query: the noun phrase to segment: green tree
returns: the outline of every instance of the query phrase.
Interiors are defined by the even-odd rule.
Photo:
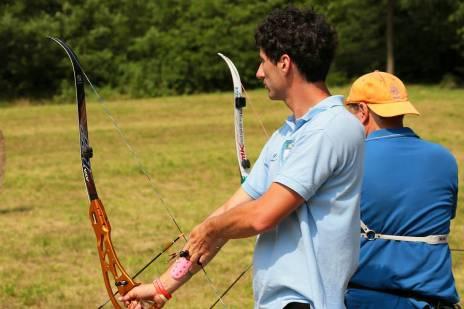
[[[69,61],[59,48],[46,39],[48,35],[60,37],[69,43],[77,53],[84,68],[96,85],[115,93],[137,97],[214,91],[230,89],[230,76],[216,53],[221,51],[236,63],[246,88],[260,87],[261,83],[255,77],[258,61],[254,40],[254,32],[257,25],[273,8],[288,6],[288,1],[280,0],[256,1],[194,0],[151,1],[131,0],[39,0],[31,2],[24,0],[7,0],[0,3],[0,56],[3,61],[0,70],[0,97],[7,98],[29,97],[39,98],[64,93],[70,98],[72,75],[69,68]],[[396,0],[393,21],[395,32],[393,39],[397,74],[408,81],[439,81],[448,74],[464,77],[464,4],[458,0]],[[386,16],[388,0],[298,0],[291,3],[298,7],[313,7],[328,18],[339,34],[339,48],[329,79],[333,82],[346,82],[359,75],[377,69],[386,71]]]

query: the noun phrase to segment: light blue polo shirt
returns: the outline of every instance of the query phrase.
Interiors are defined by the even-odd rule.
[[[456,210],[458,183],[457,165],[455,159],[448,150],[439,145],[422,140],[409,128],[377,130],[371,133],[366,140],[365,152],[364,177],[361,198],[361,216],[363,221],[370,229],[383,234],[405,236],[421,236],[447,234],[450,232],[450,220],[455,217]],[[395,292],[407,291],[412,296],[442,300],[452,303],[459,301],[452,272],[452,265],[450,251],[447,244],[432,245],[424,243],[386,240],[380,239],[370,241],[363,239],[361,243],[360,265],[352,280],[353,284],[364,289],[350,289],[347,294],[347,307],[352,308],[423,308],[427,303],[417,305],[418,301],[411,298],[394,296]]]
[[[254,255],[254,276],[253,280],[255,308],[265,308],[280,309],[291,302],[301,302],[311,304],[313,308],[343,308],[345,288],[358,263],[359,253],[359,205],[362,174],[364,136],[362,127],[358,120],[344,108],[342,96],[331,96],[318,103],[301,118],[296,120],[291,116],[282,127],[275,132],[266,144],[246,181],[243,185],[244,190],[251,196],[256,199],[265,193],[273,182],[282,184],[292,189],[307,201],[285,218],[272,230],[258,236]]]

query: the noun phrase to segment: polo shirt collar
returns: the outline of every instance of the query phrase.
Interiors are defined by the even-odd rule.
[[[417,133],[416,135],[413,130],[407,127],[404,127],[400,128],[392,128],[376,130],[377,131],[372,132],[367,136],[366,141],[377,139],[387,138],[404,137],[414,137],[418,138],[418,137]]]
[[[338,106],[343,106],[343,96],[339,95],[333,95],[335,96],[330,96],[322,100],[312,107],[300,118],[295,120],[294,116],[292,115],[289,116],[286,121],[287,125],[293,130],[300,128],[304,124],[309,121],[313,118],[319,113],[333,107]]]

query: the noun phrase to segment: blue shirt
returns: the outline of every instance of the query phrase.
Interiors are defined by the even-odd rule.
[[[251,196],[256,199],[265,193],[273,182],[283,184],[299,194],[306,202],[285,218],[272,230],[261,234],[257,241],[254,256],[254,276],[253,280],[255,307],[280,309],[290,302],[302,302],[311,304],[315,308],[343,308],[345,288],[358,263],[359,253],[359,205],[362,174],[363,150],[363,129],[358,120],[344,108],[341,96],[333,96],[325,99],[313,107],[300,119],[289,118],[283,126],[275,132],[265,146],[246,181],[243,185],[244,190]]]
[[[446,234],[450,232],[450,220],[455,217],[457,200],[458,180],[456,160],[447,150],[439,145],[422,140],[408,127],[398,129],[383,129],[371,133],[366,140],[363,186],[361,196],[361,218],[368,227],[376,232],[390,235],[419,236]],[[351,282],[359,286],[381,291],[396,290],[407,291],[419,296],[430,297],[456,303],[458,299],[453,276],[450,252],[447,244],[432,245],[423,243],[377,239],[373,241],[362,239],[361,246],[360,265]],[[379,297],[377,303],[367,295],[370,291],[353,291],[349,290],[347,294],[347,306],[355,308],[388,308],[380,304],[385,304],[386,300]]]

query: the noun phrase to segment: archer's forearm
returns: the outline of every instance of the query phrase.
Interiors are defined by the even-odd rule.
[[[225,239],[234,239],[250,237],[259,234],[267,229],[267,226],[261,226],[259,218],[260,215],[256,208],[256,201],[250,201],[234,207],[219,215],[207,219],[208,223],[213,231],[218,234],[218,238]]]
[[[228,200],[220,207],[208,216],[208,219],[222,214],[246,202],[253,200],[241,187],[232,195],[232,197]]]
[[[305,201],[299,194],[285,186],[278,183],[273,183],[268,190],[258,199],[245,202],[236,206],[217,216],[211,217],[204,223],[209,225],[208,230],[218,238],[228,239],[243,238],[253,236],[262,233],[275,227],[281,220],[287,216]]]

